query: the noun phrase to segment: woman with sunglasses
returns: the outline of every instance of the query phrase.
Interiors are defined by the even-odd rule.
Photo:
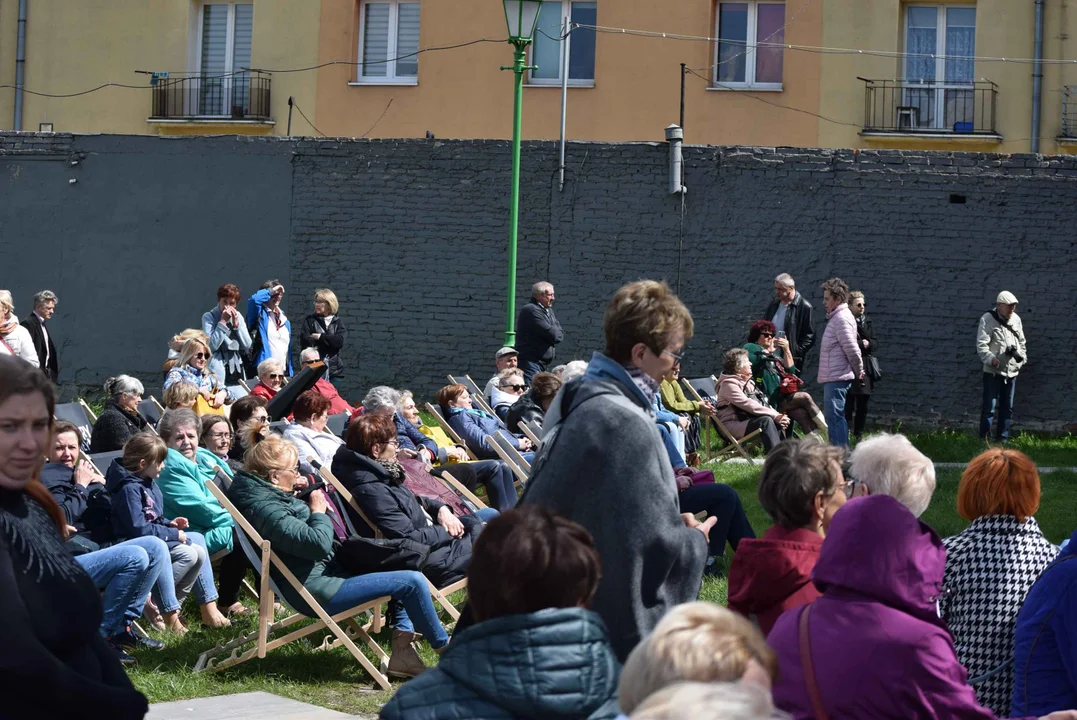
[[[285,377],[284,366],[280,361],[270,357],[257,365],[257,372],[259,381],[251,390],[251,394],[263,398],[267,401],[271,400],[283,386]]]
[[[506,421],[509,411],[522,397],[529,387],[525,384],[523,372],[516,368],[510,368],[499,372],[497,386],[491,391],[491,407],[502,422]]]
[[[771,406],[786,415],[800,426],[804,433],[825,432],[826,424],[821,411],[808,393],[803,391],[782,392],[783,376],[799,376],[801,370],[795,366],[788,339],[776,337],[775,324],[767,320],[759,320],[750,327],[748,341],[743,347],[747,351],[752,370],[752,376],[757,385],[761,387]]]
[[[215,413],[222,414],[224,405],[231,403],[233,399],[214,373],[210,371],[209,364],[212,359],[212,355],[207,344],[199,338],[193,338],[185,342],[175,365],[167,374],[163,387],[165,391],[175,382],[186,382],[198,387],[200,394],[195,410],[199,414]]]
[[[94,424],[91,434],[89,453],[111,452],[121,450],[129,438],[138,433],[149,429],[147,420],[139,413],[138,406],[144,392],[142,382],[128,375],[107,378],[104,384],[104,389],[108,398],[104,409]]]

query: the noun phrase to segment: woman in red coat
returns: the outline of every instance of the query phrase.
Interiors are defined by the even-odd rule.
[[[741,539],[730,567],[728,601],[730,608],[748,617],[755,616],[763,633],[767,635],[783,611],[814,601],[821,594],[811,582],[811,573],[816,563],[833,514],[848,500],[841,465],[843,451],[813,439],[784,441],[767,456],[759,483],[758,495],[761,504],[775,523],[760,539]]]

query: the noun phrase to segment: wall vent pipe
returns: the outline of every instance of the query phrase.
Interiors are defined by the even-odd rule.
[[[669,194],[676,194],[686,193],[686,189],[683,183],[683,156],[682,152],[683,136],[683,129],[676,124],[672,124],[665,129],[665,136],[669,146]]]
[[[22,131],[22,125],[25,75],[25,55],[27,11],[28,0],[19,0],[18,8],[17,31],[16,66],[13,127],[14,131]]]

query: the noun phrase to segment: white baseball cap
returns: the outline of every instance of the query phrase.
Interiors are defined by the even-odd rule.
[[[1002,304],[1013,305],[1018,304],[1018,299],[1013,293],[1004,290],[999,293],[996,299],[996,303]]]

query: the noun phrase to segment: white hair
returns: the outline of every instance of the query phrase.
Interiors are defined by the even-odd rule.
[[[58,298],[51,290],[44,290],[37,293],[33,296],[33,303],[35,309],[44,305],[45,303],[50,302],[58,303]]]
[[[630,720],[679,720],[689,718],[696,720],[766,720],[770,718],[787,718],[788,716],[775,710],[770,694],[764,687],[751,682],[684,682],[667,687],[651,696],[631,714]]]
[[[544,294],[549,291],[554,289],[552,284],[547,281],[538,281],[532,287],[532,297],[536,298]]]
[[[782,286],[787,288],[791,288],[795,287],[795,282],[791,275],[787,273],[782,273],[775,277],[774,282]]]
[[[308,347],[301,351],[300,358],[301,362],[308,360],[319,360],[320,356],[319,351],[314,347]]]
[[[284,365],[279,360],[272,358],[268,358],[257,365],[257,374],[259,378],[275,370],[284,371]]]
[[[588,362],[581,360],[573,360],[566,364],[560,374],[563,382],[567,383],[572,380],[585,374],[588,367]]]
[[[399,391],[393,388],[386,386],[377,386],[370,389],[362,401],[364,412],[375,413],[388,410],[391,414],[397,411],[401,401],[401,395]]]
[[[853,478],[864,483],[872,495],[887,495],[901,502],[918,518],[926,511],[936,487],[935,469],[931,460],[917,449],[904,435],[882,433],[864,440],[857,444],[850,457],[850,472]]]
[[[136,394],[140,396],[144,394],[144,386],[138,379],[126,374],[122,374],[114,377],[109,377],[104,384],[104,389],[106,393],[110,398],[118,400],[122,394]]]
[[[9,312],[13,312],[14,308],[12,294],[7,290],[0,290],[0,307],[6,308]]]

